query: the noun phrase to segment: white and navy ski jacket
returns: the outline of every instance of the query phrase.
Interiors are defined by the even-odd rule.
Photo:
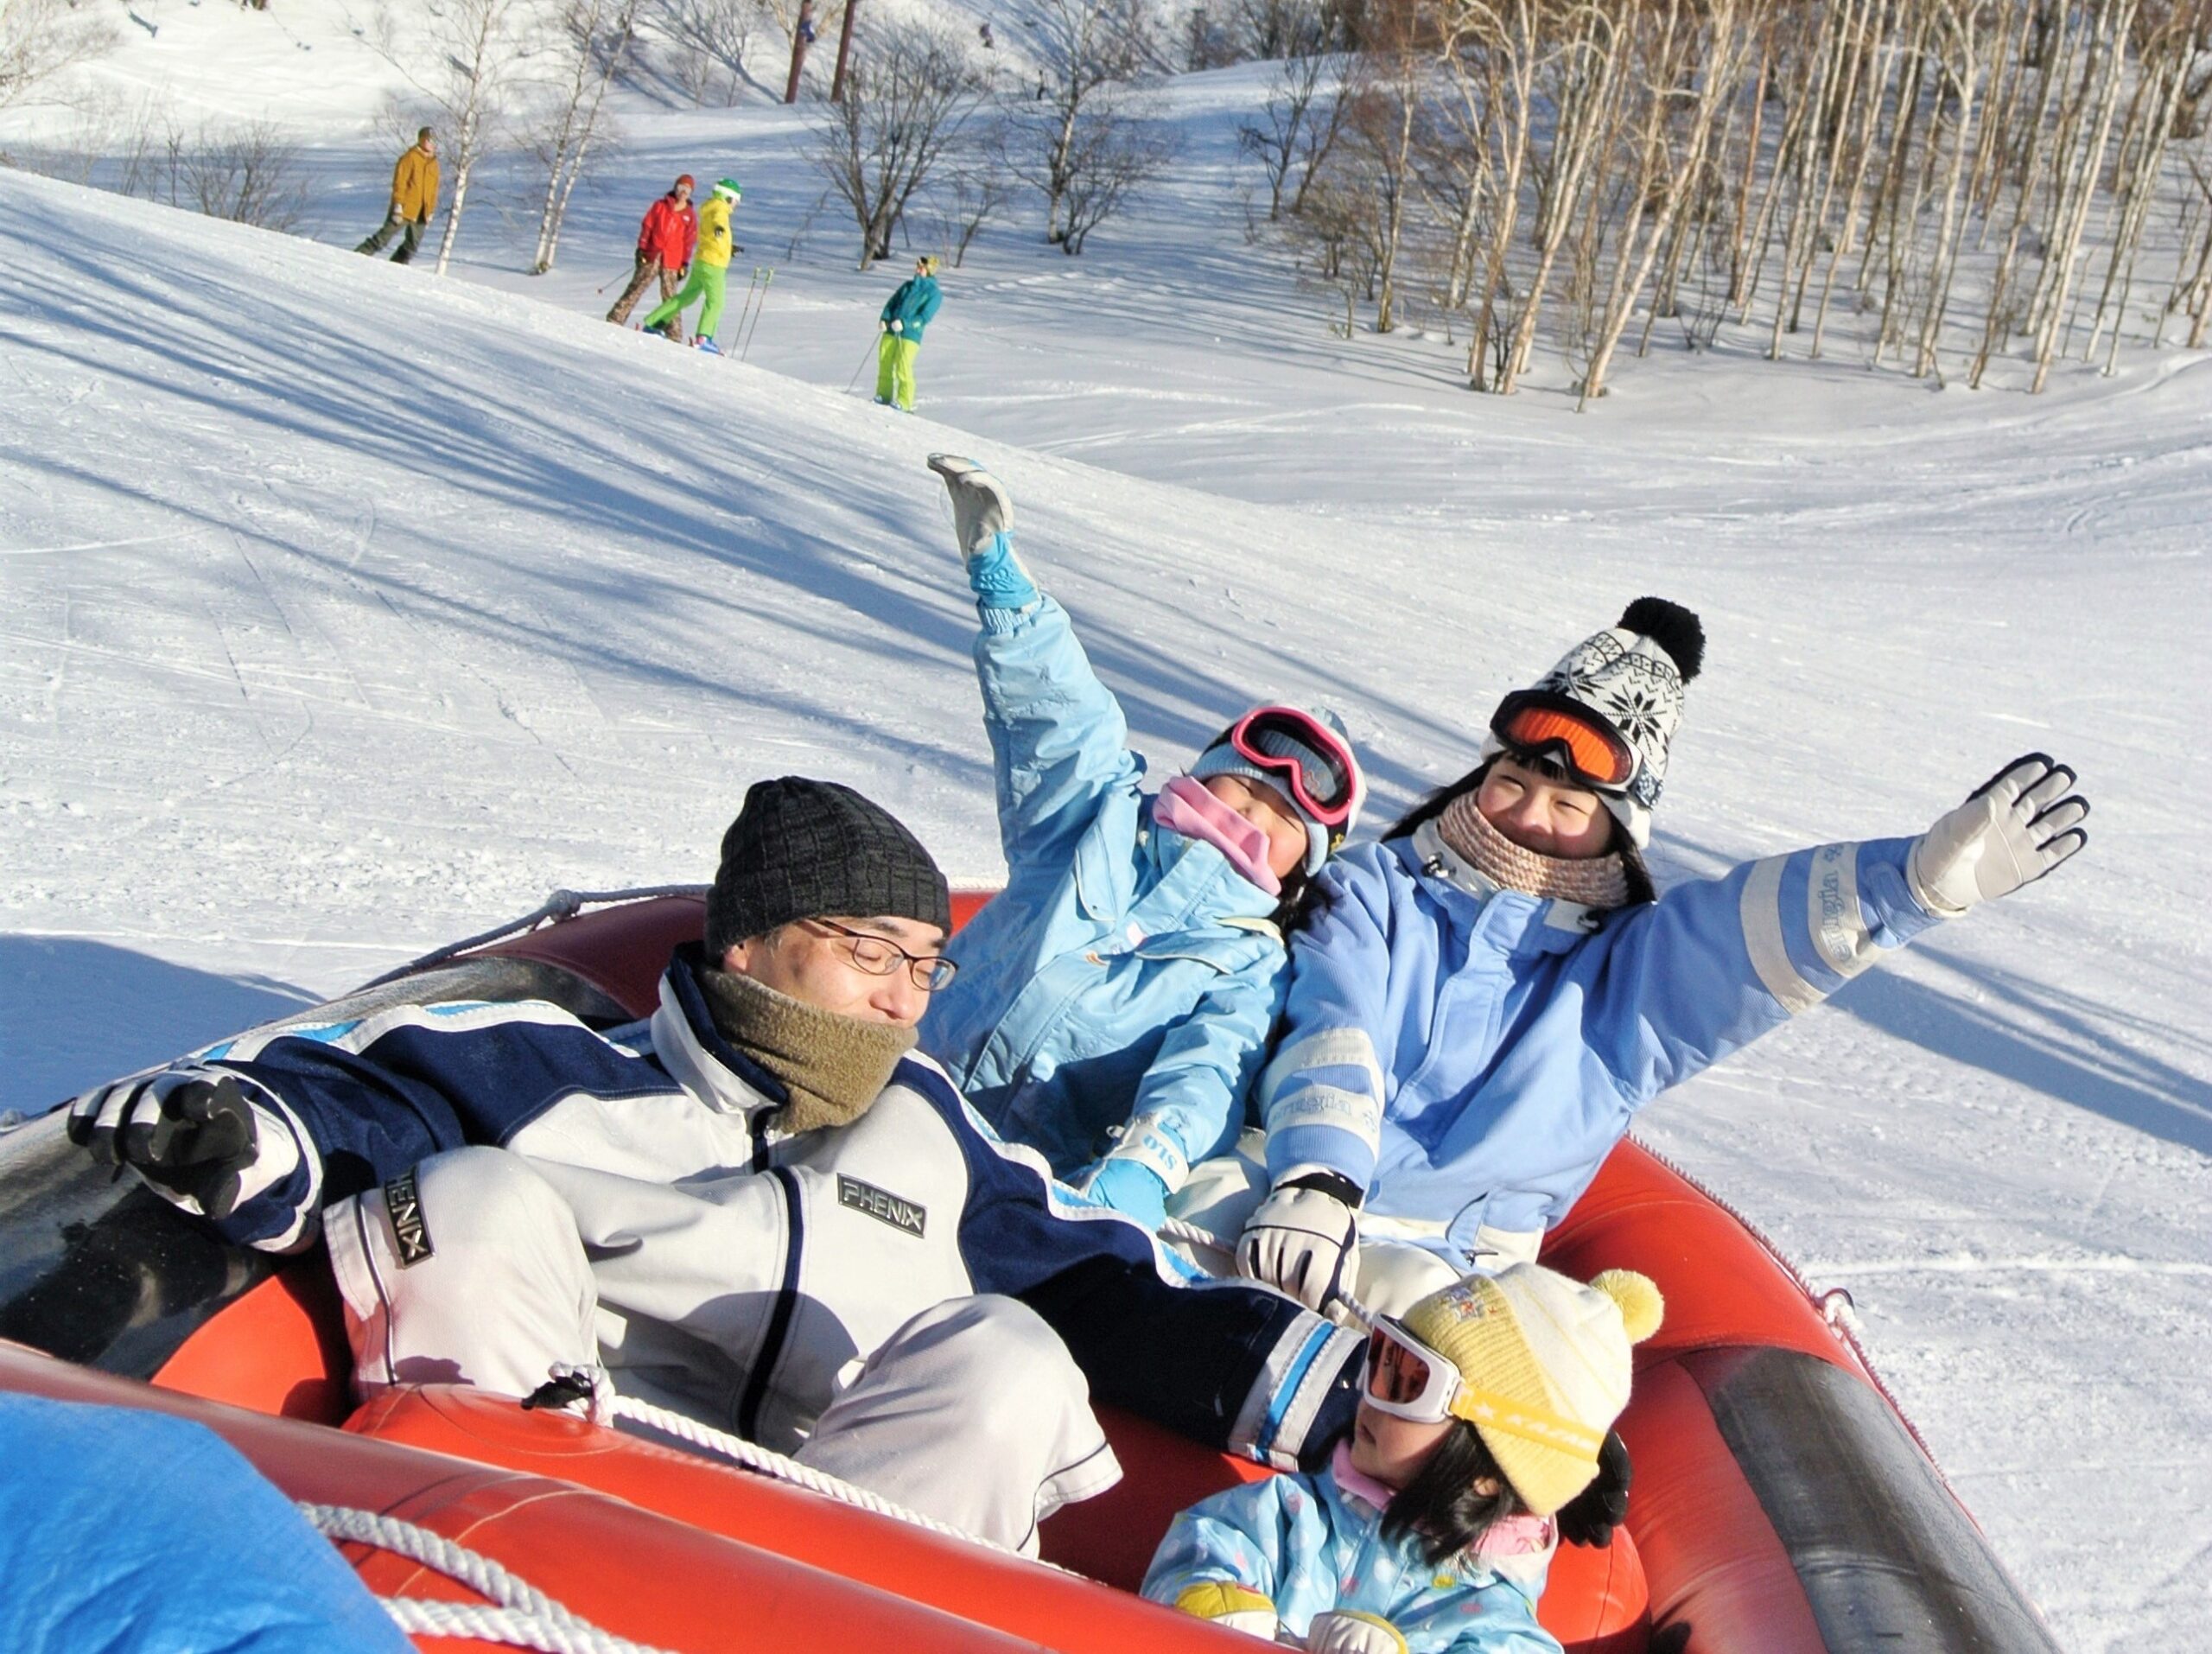
[[[1431,821],[1408,836],[1349,850],[1321,875],[1327,900],[1295,937],[1286,1018],[1260,1089],[1271,1175],[1315,1164],[1338,1171],[1366,1192],[1362,1229],[1433,1248],[1461,1269],[1506,1240],[1528,1245],[1566,1214],[1640,1109],[1659,1093],[1811,1006],[1936,921],[1911,899],[1904,872],[1911,839],[1827,845],[1741,865],[1718,878],[1678,884],[1655,902],[1606,913],[1499,888],[1451,849]]]
[[[283,1251],[312,1243],[325,1205],[395,1179],[429,1155],[469,1143],[502,1147],[524,1157],[563,1194],[591,1248],[652,1249],[665,1268],[625,1267],[623,1365],[649,1365],[759,1441],[790,1441],[836,1395],[839,1373],[925,1308],[969,1294],[1003,1294],[1028,1304],[1059,1333],[1099,1399],[1144,1415],[1195,1440],[1287,1467],[1315,1453],[1350,1422],[1357,1341],[1279,1295],[1235,1282],[1205,1283],[1136,1225],[1053,1182],[1036,1151],[998,1140],[927,1058],[906,1058],[869,1110],[849,1125],[793,1135],[777,1129],[782,1084],[719,1036],[696,979],[696,946],[678,950],[652,1019],[602,1034],[548,1002],[409,1004],[329,1026],[285,1025],[210,1046],[191,1066],[238,1076],[258,1110],[261,1161],[232,1214],[214,1226],[231,1241]],[[697,1365],[678,1385],[676,1363]]]

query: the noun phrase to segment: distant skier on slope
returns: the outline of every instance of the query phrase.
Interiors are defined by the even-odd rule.
[[[609,323],[624,324],[648,285],[658,277],[664,302],[672,297],[689,270],[698,238],[698,215],[690,201],[695,181],[689,173],[680,175],[669,192],[649,206],[640,226],[632,277],[606,317]],[[671,321],[671,338],[681,334],[679,318]]]
[[[704,297],[694,340],[700,348],[720,353],[715,335],[724,309],[727,268],[734,251],[740,251],[732,237],[731,217],[742,195],[739,183],[727,176],[715,182],[708,201],[698,210],[696,247],[691,258],[690,274],[681,290],[656,307],[641,323],[644,332],[663,331],[680,342],[682,314],[694,299]]]
[[[915,364],[925,327],[941,308],[942,294],[934,275],[938,266],[936,258],[925,254],[917,258],[912,277],[896,289],[880,314],[879,372],[874,402],[881,405],[894,405],[911,414],[915,402]]]
[[[391,263],[410,264],[418,247],[425,227],[436,209],[441,178],[434,130],[426,125],[419,130],[416,143],[404,152],[396,162],[387,214],[382,225],[354,248],[357,252],[374,256],[397,234],[402,236],[401,245],[392,256]]]

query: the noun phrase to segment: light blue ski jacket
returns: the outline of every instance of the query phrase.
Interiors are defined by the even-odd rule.
[[[1315,1615],[1333,1609],[1361,1611],[1383,1618],[1397,1628],[1414,1654],[1560,1654],[1560,1644],[1538,1625],[1534,1610],[1548,1556],[1510,1559],[1519,1581],[1497,1572],[1481,1557],[1464,1552],[1440,1565],[1426,1562],[1411,1540],[1392,1543],[1382,1538],[1380,1511],[1338,1486],[1332,1473],[1278,1475],[1215,1494],[1175,1517],[1141,1587],[1147,1598],[1172,1606],[1185,1589],[1211,1581],[1236,1583],[1270,1599],[1282,1627],[1302,1639]]]
[[[1277,900],[1242,876],[1216,847],[1153,825],[1141,759],[1128,751],[1123,712],[1094,673],[1060,605],[1044,596],[1022,609],[985,608],[975,652],[993,760],[1007,885],[946,947],[961,971],[931,1002],[919,1041],[947,1067],[971,1104],[1007,1138],[1039,1148],[1058,1175],[1071,1176],[1111,1150],[1151,1167],[1173,1191],[1194,1162],[1232,1142],[1287,982],[1287,953],[1269,917]]]
[[[1827,845],[1742,865],[1718,878],[1680,884],[1657,900],[1608,914],[1498,888],[1445,845],[1433,821],[1408,837],[1351,849],[1322,874],[1327,899],[1297,935],[1285,1023],[1261,1086],[1271,1176],[1313,1163],[1339,1171],[1363,1189],[1380,1231],[1428,1246],[1464,1269],[1479,1251],[1476,1230],[1540,1233],[1563,1217],[1641,1108],[1656,1096],[1808,1008],[1935,922],[1909,895],[1904,873],[1910,838]]]

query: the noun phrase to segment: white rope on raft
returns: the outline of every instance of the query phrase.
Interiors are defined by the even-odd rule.
[[[334,1541],[352,1542],[391,1552],[461,1583],[490,1600],[491,1607],[420,1598],[389,1598],[378,1600],[396,1625],[409,1634],[470,1638],[542,1651],[543,1654],[667,1654],[664,1651],[618,1637],[587,1621],[493,1560],[429,1529],[388,1515],[356,1508],[301,1502],[298,1507],[312,1526]]]
[[[841,1479],[810,1468],[788,1457],[654,1404],[618,1394],[611,1398],[611,1410],[616,1417],[627,1419],[729,1459],[748,1469],[793,1485],[830,1498],[948,1536],[1006,1552],[1010,1549],[897,1504]]]

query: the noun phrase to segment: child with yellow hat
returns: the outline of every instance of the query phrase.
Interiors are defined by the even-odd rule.
[[[1281,1475],[1217,1494],[1175,1518],[1142,1584],[1145,1596],[1232,1628],[1325,1654],[1557,1654],[1559,1648],[1534,1613],[1558,1539],[1554,1514],[1596,1478],[1600,1446],[1629,1397],[1631,1346],[1657,1329],[1664,1305],[1649,1279],[1626,1270],[1605,1271],[1586,1286],[1536,1264],[1517,1263],[1494,1275],[1470,1275],[1374,1324],[1354,1431],[1319,1474]]]

